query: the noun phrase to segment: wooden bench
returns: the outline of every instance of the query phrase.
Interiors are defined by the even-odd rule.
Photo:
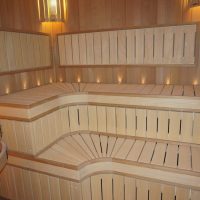
[[[137,179],[138,188],[141,183],[143,179],[148,182],[158,183],[159,187],[166,184],[173,188],[186,188],[189,196],[182,198],[196,200],[200,192],[200,161],[199,157],[200,149],[199,118],[200,120],[199,86],[144,85],[82,84],[76,83],[72,84],[58,83],[32,89],[18,93],[0,97],[1,124],[4,132],[3,140],[7,143],[10,151],[7,172],[2,176],[7,177],[9,170],[17,170],[24,169],[47,175],[80,183],[77,188],[84,187],[86,180],[97,187],[98,192],[105,173],[109,173],[114,184],[116,178],[125,177],[133,177]],[[146,192],[139,192],[147,194],[152,191],[148,185]],[[83,199],[88,200],[88,196],[81,193]],[[172,196],[181,199],[176,192]],[[159,195],[165,194],[163,190],[159,190]],[[93,195],[99,200],[101,195]]]

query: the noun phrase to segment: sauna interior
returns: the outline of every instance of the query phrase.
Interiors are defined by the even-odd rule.
[[[200,200],[200,0],[0,0],[0,199],[19,200]]]

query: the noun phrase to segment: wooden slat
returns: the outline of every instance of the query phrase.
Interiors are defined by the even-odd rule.
[[[133,136],[135,135],[136,127],[136,118],[135,109],[127,108],[126,111],[126,133],[127,135],[131,135]]]
[[[102,64],[110,64],[109,52],[110,50],[109,45],[110,47],[109,42],[109,33],[107,32],[101,32],[102,48],[102,53],[103,51],[102,56]]]
[[[87,64],[89,65],[94,64],[94,37],[93,33],[86,33],[86,38],[87,54]]]
[[[101,132],[106,132],[107,128],[106,127],[106,108],[103,106],[97,106],[97,113],[98,131]]]
[[[78,34],[73,34],[72,37],[72,50],[73,54],[72,52],[73,58],[73,64],[76,65],[80,64],[80,60],[79,49],[80,49],[79,45]]]
[[[153,156],[154,150],[156,143],[154,142],[146,142],[146,143],[143,149],[138,161],[144,163],[150,163]]]
[[[137,200],[148,200],[148,183],[147,181],[139,180],[137,178],[136,182],[137,190]]]
[[[107,157],[110,157],[112,153],[114,147],[117,139],[115,138],[117,137],[109,137],[108,140],[108,146],[107,153]]]
[[[66,59],[66,65],[72,65],[73,64],[73,60],[72,45],[72,39],[71,35],[65,35],[65,49],[66,57],[65,55]]]
[[[117,31],[111,31],[109,32],[110,44],[110,64],[117,64],[118,60],[116,59],[118,58],[117,55],[118,57],[117,52]]]
[[[200,157],[199,159],[200,152],[200,148],[196,147],[191,147],[192,161],[192,169],[195,171],[200,172]]]
[[[92,176],[91,179],[91,185],[92,195],[92,199],[98,200],[102,200],[101,189],[101,176],[99,175],[95,175],[97,176]]]
[[[136,29],[135,33],[136,39],[136,62],[134,63],[139,64],[143,64],[144,62],[144,29]]]
[[[122,176],[117,175],[113,175],[113,196],[115,200],[122,200],[124,197],[124,177]]]
[[[126,139],[125,142],[124,142],[115,156],[115,158],[123,159],[127,159],[126,158],[132,147],[134,143],[134,140],[132,139]]]
[[[182,145],[180,145],[179,148],[179,157],[178,168],[182,169],[191,170],[191,151],[190,146]]]
[[[186,200],[190,199],[190,190],[187,188],[176,187],[176,199],[179,200]]]
[[[149,64],[153,63],[154,59],[153,55],[154,53],[154,30],[151,28],[147,28],[145,29],[144,30],[144,35],[145,39],[144,44],[145,48],[144,53],[144,64]]]
[[[126,119],[125,110],[126,112],[125,108],[116,108],[116,133],[121,135],[125,135],[126,133]]]
[[[91,137],[95,146],[97,152],[100,158],[101,156],[102,158],[102,155],[100,143],[100,139],[99,135],[91,135]]]
[[[126,41],[126,31],[124,30],[120,30],[122,31],[117,31],[118,43],[117,50],[118,48],[118,64],[126,64],[127,61],[125,60],[127,60],[126,55],[126,48],[127,50],[126,44],[127,46]]]
[[[161,93],[161,95],[171,96],[173,90],[173,86],[171,85],[165,85]]]
[[[112,151],[111,157],[115,157],[115,156],[120,149],[123,144],[125,141],[125,139],[123,138],[117,138],[116,143],[115,141],[115,145]]]
[[[80,57],[80,65],[88,64],[87,63],[87,58],[86,51],[87,53],[86,48],[86,39],[85,34],[80,34],[78,35],[79,39],[78,37],[79,41],[79,45]]]
[[[133,64],[135,63],[136,55],[136,41],[135,30],[128,30],[126,31],[127,39],[127,64]]]
[[[172,95],[175,96],[183,96],[183,92],[184,94],[183,90],[183,86],[175,85],[173,89]]]
[[[136,161],[137,161],[142,151],[145,144],[145,142],[140,140],[136,140],[136,142],[134,144],[127,157],[127,160]]]
[[[110,133],[114,133],[112,134],[116,133],[116,114],[115,107],[106,107],[106,111],[107,127],[107,132]]]
[[[124,177],[125,189],[125,200],[136,200],[136,182],[134,178],[126,177]]]
[[[109,137],[105,136],[100,135],[100,139],[102,152],[102,156],[105,157],[106,157],[107,153],[107,150],[108,138]]]
[[[165,157],[166,147],[167,149],[167,144],[163,143],[157,143],[155,149],[153,157],[151,163],[152,164],[163,166]]]
[[[147,110],[147,129],[146,133],[148,138],[156,138],[157,136],[157,111],[155,110]]]
[[[185,87],[184,85],[184,96],[188,96],[193,97],[194,95],[194,88],[195,87],[186,85]]]
[[[108,200],[113,199],[113,193],[111,192],[113,187],[112,182],[112,174],[105,174],[101,175],[102,177],[102,199],[104,200]]]
[[[164,165],[168,167],[172,167],[175,168],[177,167],[177,163],[178,149],[178,145],[172,144],[168,144],[168,146],[166,152],[166,156],[165,163]]]
[[[142,109],[136,109],[137,122],[136,129],[136,135],[141,137],[145,137],[146,135],[146,110]]]
[[[91,194],[92,194],[91,187],[90,178],[86,178],[88,179],[83,180],[81,184],[82,190],[82,199],[85,200],[91,200],[92,199]]]
[[[102,56],[101,41],[101,34],[100,32],[96,32],[95,34],[94,32],[94,63],[98,65],[100,65],[102,61]]]

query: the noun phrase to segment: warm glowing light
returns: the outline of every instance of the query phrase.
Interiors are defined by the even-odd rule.
[[[27,83],[26,80],[23,84],[23,89],[27,89]]]
[[[79,76],[77,79],[78,84],[79,83],[81,82],[81,78]]]
[[[169,77],[166,81],[166,84],[169,85],[170,84],[170,80]]]
[[[122,82],[122,77],[120,76],[118,76],[118,84],[121,84]]]
[[[5,92],[7,94],[11,93],[10,92],[10,88],[8,87],[6,87]]]
[[[39,18],[41,22],[49,22],[64,21],[66,18],[67,3],[66,0],[38,0],[38,8]]]
[[[96,81],[98,83],[100,83],[100,79],[98,77]]]
[[[63,78],[61,76],[59,79],[60,82],[63,82]]]
[[[40,86],[41,84],[40,80],[37,80],[37,86]]]
[[[146,83],[146,78],[144,77],[141,78],[141,83],[144,84]]]
[[[193,83],[193,85],[198,85],[198,81],[196,80],[194,80]]]
[[[49,83],[53,83],[53,80],[51,76],[49,79]]]

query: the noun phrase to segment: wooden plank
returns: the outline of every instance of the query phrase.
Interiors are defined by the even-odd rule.
[[[171,96],[173,90],[173,86],[171,85],[165,85],[161,93],[161,95],[170,96]]]
[[[42,199],[42,193],[40,185],[39,174],[35,172],[30,171],[31,182],[33,194],[34,198],[33,199],[43,200]]]
[[[117,48],[118,50],[117,43],[117,31],[109,31],[110,45],[110,64],[117,64],[118,60],[117,55]]]
[[[148,186],[149,188],[148,183],[149,182],[145,181],[136,179],[137,194],[137,198],[135,199],[140,200],[148,200]]]
[[[86,143],[90,150],[96,158],[98,158],[98,154],[95,147],[90,135],[91,134],[81,134],[81,136],[83,139],[85,143]]]
[[[95,34],[94,32],[94,63],[98,65],[100,65],[102,62],[102,57],[101,53],[102,55],[101,42],[101,34],[100,32],[96,32]]]
[[[97,131],[97,107],[95,106],[88,105],[88,111],[89,125],[89,130],[92,131]]]
[[[144,29],[137,29],[135,30],[136,42],[136,62],[134,63],[139,64],[143,64],[144,62]]]
[[[161,184],[160,183],[150,182],[149,185],[149,199],[152,200],[150,199],[155,200],[160,200],[161,198]]]
[[[122,159],[126,159],[126,158],[132,147],[135,141],[136,140],[130,139],[126,139],[124,143],[122,145],[117,153],[116,152],[115,158]]]
[[[186,200],[190,199],[190,189],[186,188],[176,187],[176,200]]]
[[[102,200],[101,189],[101,176],[99,175],[95,175],[97,176],[92,176],[91,179],[91,187],[92,195],[92,199],[98,200]]]
[[[158,129],[157,138],[162,139],[167,139],[168,137],[168,121],[169,115],[168,111],[158,111]]]
[[[77,106],[70,106],[69,109],[70,122],[70,126],[71,132],[79,130],[79,125],[78,114],[78,110]]]
[[[183,96],[184,90],[183,91],[183,86],[177,85],[175,85],[173,89],[172,95],[175,96]]]
[[[109,54],[110,49],[109,45],[110,47],[109,42],[109,33],[107,32],[101,32],[102,48],[102,64],[110,64],[110,61]]]
[[[154,54],[154,32],[153,28],[145,28],[144,31],[144,38],[145,36],[144,43],[144,64],[152,64],[154,60],[154,56],[153,58]]]
[[[122,176],[117,175],[113,175],[113,196],[115,200],[120,200],[124,199],[124,177]]]
[[[61,199],[64,200],[62,199],[67,199],[71,200],[70,187],[70,181],[62,179],[59,180],[60,184],[60,191]]]
[[[179,157],[178,168],[187,170],[191,170],[191,166],[192,168],[191,164],[192,160],[191,162],[191,151],[190,146],[182,145],[180,145],[179,148]]]
[[[180,137],[181,129],[181,112],[171,112],[170,110],[169,115],[169,120],[170,118],[169,125],[169,131],[168,138],[171,140],[179,141]]]
[[[108,146],[107,153],[107,157],[110,157],[112,153],[114,147],[117,139],[116,137],[109,137],[108,140]]]
[[[101,132],[106,132],[107,128],[105,127],[107,126],[106,123],[107,123],[106,120],[106,107],[102,106],[97,106],[97,118],[98,122],[97,120],[98,126],[98,131]]]
[[[158,28],[154,28],[154,64],[162,64],[163,62],[164,46],[164,28],[160,27],[156,27]]]
[[[158,128],[157,119],[157,111],[155,110],[147,110],[147,129],[146,133],[148,138],[157,138],[157,126]]]
[[[168,144],[166,152],[166,156],[165,163],[164,165],[168,167],[172,167],[175,168],[177,167],[177,163],[178,149],[178,145],[174,144]]]
[[[163,90],[164,86],[165,85],[155,85],[151,92],[149,93],[152,95],[160,95],[162,90]]]
[[[196,86],[194,86],[195,94],[195,96],[200,97],[200,86],[198,85]]]
[[[82,190],[82,200],[91,200],[92,199],[91,194],[92,194],[91,187],[90,177],[88,178],[83,180],[81,184]]]
[[[136,141],[133,146],[128,155],[126,159],[129,160],[133,161],[137,161],[142,151],[145,144],[145,141],[137,140]]]
[[[191,64],[194,64],[195,60],[195,46],[196,30],[196,25],[187,25],[183,26],[185,37],[184,49],[183,56],[184,54],[183,63]]]
[[[193,86],[185,85],[184,88],[184,96],[188,96],[193,97],[195,92],[194,91],[194,87]]]
[[[88,130],[88,122],[89,124],[88,120],[89,122],[88,117],[88,109],[87,105],[80,105],[79,107],[78,105],[79,117],[80,129],[78,130]]]
[[[70,189],[71,191],[71,200],[81,200],[82,199],[81,188],[81,184],[80,183],[72,182],[71,183]]]
[[[124,177],[125,191],[125,200],[136,200],[136,182],[134,178],[126,177]]]
[[[50,189],[49,178],[48,176],[43,174],[39,174],[40,183],[42,194],[42,199],[51,199],[51,194]]]
[[[123,138],[117,138],[116,143],[115,141],[115,145],[112,151],[111,156],[111,157],[115,157],[115,156],[120,149],[123,144],[125,141],[125,139]]]
[[[200,114],[198,113],[194,113],[193,129],[193,142],[199,144],[200,144],[200,123],[199,122],[200,118]]]
[[[100,135],[100,139],[102,152],[102,156],[105,157],[106,157],[107,153],[108,138],[107,136],[106,136]]]
[[[54,177],[49,176],[51,177],[49,177],[50,190],[51,196],[51,200],[61,200],[60,194],[60,190],[59,179]]]
[[[153,156],[154,151],[156,143],[154,142],[146,142],[144,146],[138,161],[144,163],[150,163]]]
[[[136,40],[135,31],[134,29],[132,30],[128,30],[126,31],[127,39],[127,64],[135,64],[136,54]]]
[[[116,133],[121,135],[125,135],[126,133],[126,117],[125,108],[116,108]]]
[[[119,30],[121,31],[117,31],[118,44],[117,49],[118,47],[118,64],[126,64],[127,61],[125,60],[127,60],[126,55],[127,54],[126,51],[127,47],[126,44],[127,46],[126,41],[126,31],[124,30]]]
[[[200,192],[200,191],[192,190],[191,191],[191,200],[199,200]]]
[[[102,155],[100,143],[100,139],[99,135],[93,135],[92,133],[91,137],[95,146],[97,152],[100,158],[101,156],[102,158]]]
[[[191,113],[183,112],[182,115],[182,120],[181,135],[181,141],[186,142],[192,142],[192,138],[193,126],[193,113]]]
[[[102,199],[104,200],[108,200],[113,199],[113,195],[112,191],[113,187],[112,180],[112,174],[105,174],[101,175],[102,177]]]
[[[173,186],[167,185],[163,185],[162,188],[163,200],[171,200],[175,198],[175,187]]]
[[[167,64],[171,64],[172,62],[173,55],[174,51],[174,35],[173,26],[169,27],[165,27],[164,30],[164,46],[163,59],[163,63]]]
[[[136,118],[135,109],[130,108],[126,108],[126,134],[128,135],[135,136],[136,130]]]
[[[116,133],[116,118],[115,107],[106,107],[106,111],[107,127],[107,132],[110,133],[114,133],[112,134]]]
[[[136,109],[136,115],[137,119],[136,123],[137,121],[136,128],[136,136],[145,137],[146,137],[146,110],[144,109]]]
[[[86,33],[86,38],[87,54],[87,64],[89,65],[94,64],[94,34],[92,33]]]
[[[152,164],[163,166],[165,157],[166,150],[167,148],[167,144],[163,143],[157,143],[155,147],[155,149],[153,157],[151,163]]]
[[[83,139],[79,134],[76,134],[72,136],[76,141],[82,148],[83,150],[84,148],[84,152],[85,151],[88,156],[89,154],[90,159],[94,159],[95,158],[93,154],[89,148],[86,144]]]
[[[191,147],[192,162],[192,170],[195,171],[200,172],[200,157],[199,159],[200,152],[200,148],[198,147]]]
[[[79,34],[78,36],[79,42],[80,59],[80,65],[84,65],[87,64],[87,56],[86,51],[87,53],[86,48],[86,38],[84,32],[83,34]]]
[[[73,63],[73,59],[72,44],[72,39],[71,35],[65,35],[65,50],[66,56],[65,54],[66,60],[66,65],[72,65]]]
[[[183,59],[184,47],[185,38],[183,37],[185,37],[183,29],[183,26],[175,26],[177,27],[173,27],[174,37],[174,42],[173,63],[175,64],[179,64],[183,63]]]
[[[72,37],[72,50],[73,54],[72,52],[73,58],[73,64],[75,65],[79,65],[80,63],[80,57],[79,53],[80,55],[79,51],[80,47],[79,46],[79,40],[78,36],[80,35],[76,34],[73,34]]]
[[[8,66],[8,62],[6,53],[5,49],[6,51],[5,44],[6,46],[5,40],[5,36],[6,32],[0,31],[0,44],[1,42],[0,49],[0,70],[1,72],[6,71],[10,70],[9,69]]]

